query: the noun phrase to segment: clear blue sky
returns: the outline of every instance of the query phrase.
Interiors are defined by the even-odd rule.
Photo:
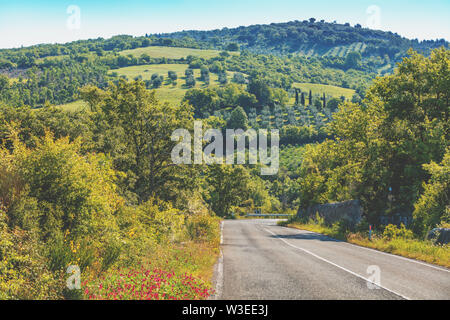
[[[359,23],[364,26],[369,25],[367,8],[374,5],[380,9],[380,19],[376,20],[380,29],[392,31],[409,38],[428,39],[444,38],[450,41],[450,0],[357,0],[233,0],[121,0],[95,1],[91,0],[49,1],[40,1],[0,0],[0,48],[25,46],[40,43],[68,42],[75,40],[110,36],[120,34],[143,35],[147,33],[156,33],[195,29],[204,30],[245,25],[302,20],[313,17],[331,22],[335,20],[340,23],[348,22],[353,25]],[[71,29],[66,26],[69,15],[66,10],[71,4],[80,8],[80,29]]]

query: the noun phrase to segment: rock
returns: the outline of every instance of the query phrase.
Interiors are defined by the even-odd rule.
[[[352,200],[350,201],[336,203],[317,205],[312,206],[307,209],[306,212],[300,209],[299,210],[297,216],[299,217],[303,217],[306,215],[308,217],[315,217],[317,212],[320,216],[324,218],[326,224],[332,224],[339,221],[346,221],[353,225],[355,225],[359,223],[362,217],[363,211],[359,200]]]
[[[427,239],[432,240],[436,243],[439,244],[446,244],[450,242],[450,228],[435,228],[428,233],[427,238]]]

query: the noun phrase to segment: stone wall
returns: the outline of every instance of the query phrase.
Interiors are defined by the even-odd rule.
[[[358,224],[362,217],[363,211],[359,200],[352,200],[350,201],[336,203],[317,205],[309,207],[306,211],[299,209],[297,216],[300,217],[310,217],[314,218],[317,212],[323,218],[327,224],[332,224],[338,221],[346,220],[350,223],[354,225]]]
[[[429,233],[427,237],[429,240],[433,240],[435,243],[440,244],[446,244],[450,243],[450,229],[448,228],[436,228],[432,230]]]

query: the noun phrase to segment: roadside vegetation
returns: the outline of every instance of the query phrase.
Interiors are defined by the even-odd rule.
[[[448,82],[450,55],[448,50],[440,49],[432,52],[429,59],[411,51],[411,56],[403,61],[393,75],[377,79],[367,93],[366,98],[361,104],[351,103],[342,104],[329,125],[333,138],[320,143],[306,146],[298,173],[299,177],[297,187],[301,213],[313,205],[359,199],[363,205],[364,217],[361,232],[351,229],[344,221],[332,226],[324,224],[320,217],[303,217],[299,220],[291,220],[288,225],[325,234],[342,240],[388,252],[449,267],[449,245],[438,245],[427,239],[430,229],[448,226],[450,221],[450,174]],[[407,230],[404,226],[382,225],[380,217],[392,217],[399,213],[409,213],[411,220]],[[375,227],[372,241],[367,240],[369,225]]]
[[[367,222],[359,225],[354,229],[348,229],[342,222],[338,222],[330,226],[324,223],[323,217],[317,216],[307,220],[294,217],[286,221],[279,222],[279,225],[313,232],[326,235],[330,237],[357,245],[374,249],[381,251],[438,265],[450,268],[450,249],[449,245],[437,245],[430,240],[426,240],[415,237],[411,230],[407,229],[403,224],[399,227],[393,225],[389,225],[373,230],[370,240]]]

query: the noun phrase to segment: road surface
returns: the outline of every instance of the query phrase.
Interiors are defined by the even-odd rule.
[[[277,226],[275,220],[228,220],[223,223],[222,242],[222,257],[219,261],[216,273],[216,299],[227,300],[304,300],[326,299],[337,300],[346,299],[359,300],[440,299],[450,300],[450,270],[448,269],[388,254],[339,241],[311,232]]]

